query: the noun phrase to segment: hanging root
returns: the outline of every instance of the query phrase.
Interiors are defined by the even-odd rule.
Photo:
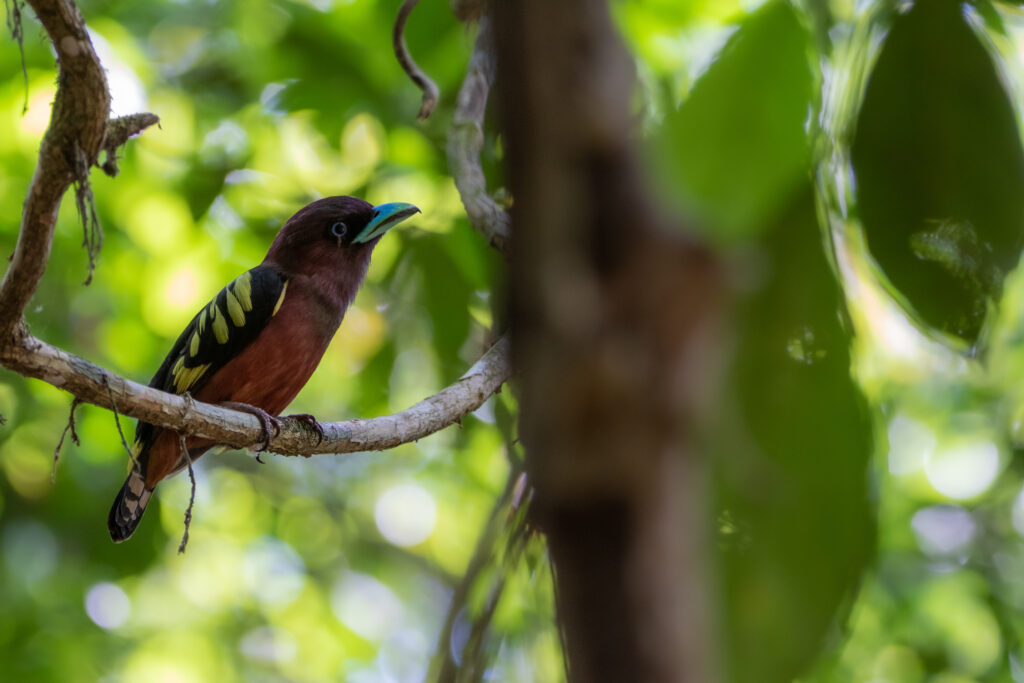
[[[393,30],[393,46],[396,57],[404,71],[423,93],[418,119],[427,119],[434,109],[439,98],[439,89],[435,82],[417,65],[408,50],[404,37],[404,29],[409,15],[420,0],[404,0],[399,10]]]
[[[90,159],[77,141],[74,148],[74,178],[76,206],[83,226],[83,244],[86,248],[89,260],[89,270],[84,285],[90,285],[103,241],[103,232],[99,221],[89,176],[91,167],[94,162],[98,164],[98,159]],[[159,123],[159,117],[150,113],[138,113],[109,120],[107,126],[103,145],[101,151],[105,152],[106,158],[100,168],[108,175],[112,177],[118,174],[117,157],[117,149],[131,137],[140,133],[148,127]]]
[[[24,97],[22,114],[24,115],[28,109],[28,86],[27,69],[24,48],[24,32],[22,16],[22,12],[23,3],[19,0],[5,0],[7,26],[13,39],[17,42],[21,58],[21,64],[24,82]]]
[[[183,457],[186,461],[191,487],[191,491],[189,503],[186,510],[184,520],[184,531],[178,549],[178,553],[182,554],[185,552],[189,536],[189,532],[196,491],[196,484],[192,461],[187,448],[185,436],[183,432],[179,432],[179,443],[181,452]]]
[[[51,474],[51,484],[55,484],[59,455],[67,435],[70,432],[72,440],[75,445],[80,446],[81,442],[76,432],[75,425],[75,410],[82,401],[81,399],[76,397],[72,401],[69,414],[68,422],[63,431],[54,452]],[[2,424],[2,416],[0,416],[0,424]]]
[[[94,197],[89,179],[90,161],[87,155],[76,141],[75,146],[74,172],[75,176],[75,198],[78,211],[83,227],[83,244],[86,248],[89,260],[89,269],[87,277],[83,284],[90,285],[95,268],[95,263],[101,249],[103,240],[103,235],[96,210]]]

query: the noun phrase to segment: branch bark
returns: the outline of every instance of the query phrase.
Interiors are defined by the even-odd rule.
[[[478,33],[465,78],[457,97],[457,104],[449,134],[447,146],[448,166],[465,208],[471,226],[488,240],[489,244],[503,254],[508,255],[511,230],[511,222],[507,212],[496,203],[487,191],[487,182],[481,166],[480,155],[484,140],[484,122],[489,92],[494,80],[496,68],[491,20],[485,15],[480,21]]]
[[[405,42],[404,31],[409,15],[420,0],[405,0],[400,7],[393,29],[392,38],[394,52],[399,63],[407,75],[422,92],[421,107],[417,118],[424,119],[429,117],[435,108],[440,95],[439,89],[435,82],[421,69],[412,57]]]
[[[41,146],[38,165],[26,201],[16,251],[0,286],[0,365],[26,376],[40,379],[72,393],[76,398],[161,426],[240,448],[259,442],[259,423],[253,416],[166,393],[129,381],[30,335],[21,313],[36,290],[48,262],[60,201],[72,182],[84,187],[102,149],[109,155],[104,170],[113,175],[117,170],[112,157],[121,143],[159,120],[153,114],[137,114],[108,121],[110,98],[103,69],[90,42],[81,13],[72,0],[29,0],[56,49],[59,66],[58,88],[50,123]],[[325,423],[322,442],[306,425],[294,420],[285,420],[280,434],[269,443],[272,450],[285,455],[383,450],[423,437],[459,421],[499,389],[510,375],[509,342],[503,337],[456,383],[398,414],[366,420]]]
[[[512,272],[513,355],[521,378],[521,432],[527,455],[527,471],[535,490],[532,513],[547,537],[555,569],[557,608],[565,634],[570,677],[574,681],[659,681],[706,683],[718,680],[712,612],[706,602],[713,591],[707,557],[712,526],[706,502],[707,464],[693,446],[701,396],[711,390],[722,288],[718,264],[709,252],[685,241],[681,228],[667,223],[650,201],[631,141],[634,71],[604,3],[598,0],[521,0],[493,3],[510,184],[515,197]]]
[[[158,116],[150,113],[138,113],[109,120],[103,144],[103,149],[108,156],[101,167],[108,176],[115,177],[119,171],[116,162],[116,150],[126,143],[128,139],[140,133],[147,128],[159,122]]]
[[[69,392],[82,400],[150,423],[239,448],[260,442],[260,423],[255,416],[157,390],[120,377],[70,353],[27,335],[23,342],[0,349],[0,364],[25,376],[40,379]],[[303,455],[383,450],[427,436],[454,423],[475,410],[506,381],[511,372],[508,340],[502,337],[457,381],[436,394],[396,414],[375,418],[322,423],[324,438],[320,441],[315,433],[301,421],[285,418],[280,433],[270,441],[270,450],[283,455]]]

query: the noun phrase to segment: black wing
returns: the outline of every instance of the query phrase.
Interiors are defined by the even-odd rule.
[[[179,337],[148,385],[176,394],[196,394],[216,372],[253,342],[280,307],[287,289],[287,280],[273,266],[261,265],[246,272],[224,287],[192,320]],[[140,421],[137,426],[133,451],[137,458],[150,447],[160,432],[151,424]]]

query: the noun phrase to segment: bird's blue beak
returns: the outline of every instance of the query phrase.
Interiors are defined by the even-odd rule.
[[[393,227],[416,213],[420,212],[419,208],[412,204],[399,202],[380,204],[374,208],[373,216],[362,231],[352,241],[356,243],[365,243],[381,235]]]

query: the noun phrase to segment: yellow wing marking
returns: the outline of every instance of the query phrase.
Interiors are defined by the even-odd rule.
[[[194,332],[190,340],[189,349],[189,355],[194,358],[198,353],[200,342],[200,337],[198,331],[194,331]]]
[[[211,364],[205,364],[194,367],[186,367],[184,364],[185,356],[180,356],[172,369],[172,374],[175,388],[177,393],[182,393],[194,385],[203,375],[209,368]]]
[[[131,456],[128,462],[128,466],[129,472],[133,466],[134,467],[140,456],[144,444],[140,441],[134,441],[130,451]]]
[[[221,344],[226,343],[229,337],[227,322],[216,303],[211,303],[211,322],[216,340]]]
[[[248,312],[252,310],[251,289],[251,275],[247,272],[239,276],[234,282],[232,288],[234,294],[240,304],[243,311]]]
[[[283,286],[282,291],[278,299],[272,312],[272,316],[276,315],[280,308],[285,298],[287,288],[289,281],[285,281]]]
[[[207,309],[204,308],[200,314],[199,320],[198,327],[200,334],[204,332],[206,323],[207,315]]]
[[[239,301],[233,292],[233,288],[229,286],[226,291],[226,301],[228,313],[235,327],[243,327],[246,321],[245,314]]]

